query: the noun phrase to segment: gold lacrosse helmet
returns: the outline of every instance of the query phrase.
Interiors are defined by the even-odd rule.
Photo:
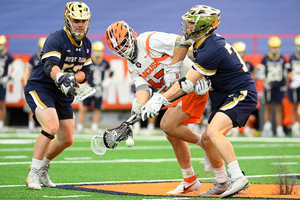
[[[281,46],[281,42],[280,38],[276,36],[273,36],[269,38],[268,44],[270,47],[277,48]]]
[[[182,32],[186,39],[200,38],[209,33],[215,30],[218,26],[220,22],[220,10],[204,5],[197,5],[193,7],[187,12],[187,13],[182,16],[181,25]],[[194,23],[194,26],[192,31],[191,32],[187,32],[187,26],[186,26],[188,22],[190,23]]]
[[[82,40],[86,35],[88,31],[90,24],[91,17],[91,13],[89,8],[85,3],[81,2],[68,2],[66,5],[64,13],[64,18],[66,26],[68,30],[71,34],[76,40]],[[82,20],[87,20],[87,24],[85,28],[84,33],[79,33],[75,32],[75,31],[72,24],[71,19]]]
[[[0,35],[0,55],[4,55],[6,52],[6,43],[7,41],[5,36],[4,35]]]
[[[300,46],[300,35],[298,35],[295,39],[295,44],[298,46]]]
[[[240,42],[237,42],[233,44],[233,48],[239,53],[241,52],[245,52],[246,48],[246,44],[244,42],[238,41]]]
[[[46,37],[41,37],[38,42],[38,48],[37,55],[39,56],[43,49],[44,44],[46,40]]]
[[[101,41],[97,41],[93,43],[92,46],[92,59],[94,63],[101,63],[103,59],[103,55],[104,45]]]
[[[92,47],[93,51],[103,51],[104,49],[104,45],[101,41],[97,41],[93,43]]]

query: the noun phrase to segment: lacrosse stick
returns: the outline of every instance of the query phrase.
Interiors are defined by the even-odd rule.
[[[86,84],[80,84],[79,88],[76,89],[77,94],[76,97],[78,101],[82,101],[88,97],[92,95],[96,92],[96,89]]]
[[[93,136],[92,140],[91,141],[91,148],[94,153],[101,156],[105,154],[107,148],[113,149],[116,148],[119,143],[128,139],[129,136],[133,137],[132,128],[133,124],[142,119],[140,118],[142,117],[137,117],[137,115],[135,114],[129,117],[129,118],[119,126],[117,128],[106,130],[102,136],[97,135]],[[167,86],[163,86],[158,92],[162,92],[166,87]]]

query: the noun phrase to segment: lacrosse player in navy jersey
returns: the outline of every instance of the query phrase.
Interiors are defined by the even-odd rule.
[[[42,51],[46,38],[47,37],[43,37],[38,40],[38,46],[37,53],[36,53],[31,57],[29,61],[26,65],[26,80],[25,85],[27,81],[27,80],[30,76],[32,72],[33,67],[37,65],[39,61],[40,57],[40,55]],[[28,113],[28,127],[29,131],[33,131],[35,124],[35,122],[32,116],[33,116],[33,114],[25,99],[25,103],[26,102],[23,109],[24,111],[24,112]]]
[[[6,38],[4,35],[0,35],[0,132],[1,132],[3,128],[6,115],[6,107],[5,103],[6,89],[6,84],[9,78],[8,71],[9,65],[13,63],[14,59],[13,58],[10,54],[6,52]]]
[[[37,66],[33,68],[31,76],[28,80],[24,90],[27,103],[33,112],[35,118],[41,126],[42,130],[35,143],[31,167],[26,183],[29,189],[36,190],[41,190],[40,182],[47,187],[57,187],[50,179],[48,173],[49,165],[50,161],[60,154],[64,150],[73,144],[74,124],[74,113],[71,105],[73,101],[79,83],[85,82],[89,78],[91,59],[91,44],[86,35],[89,28],[91,15],[89,7],[85,3],[79,2],[67,2],[64,13],[65,27],[49,35],[45,42],[40,61]]]
[[[285,135],[282,124],[283,118],[283,108],[282,103],[284,95],[286,88],[286,82],[284,72],[285,74],[285,68],[286,62],[284,58],[280,53],[281,41],[279,37],[274,36],[269,38],[268,44],[269,48],[269,52],[264,57],[261,62],[258,66],[258,70],[261,74],[260,75],[264,83],[265,105],[265,113],[264,120],[265,122],[263,127],[262,136],[271,137],[273,136],[272,125],[271,120],[272,122],[272,115],[273,103],[275,104],[275,108],[276,134],[277,137],[285,137]]]
[[[240,127],[244,126],[248,118],[257,105],[257,93],[255,83],[241,58],[231,45],[227,43],[223,37],[214,33],[220,22],[220,10],[208,6],[198,5],[190,9],[187,13],[182,16],[182,30],[186,40],[191,39],[195,40],[194,47],[194,63],[191,69],[187,72],[186,76],[177,81],[169,90],[162,94],[157,93],[142,107],[142,120],[150,118],[156,115],[161,107],[169,103],[169,101],[181,95],[194,91],[194,86],[196,82],[204,76],[211,81],[212,85],[209,95],[212,105],[212,110],[205,130],[201,138],[202,146],[206,153],[210,161],[213,168],[221,171],[225,169],[223,159],[228,167],[228,171],[231,176],[230,182],[224,177],[223,181],[216,182],[212,188],[199,195],[220,194],[220,198],[227,198],[250,186],[250,182],[241,171],[232,146],[225,136],[232,127]],[[188,48],[184,51],[180,50],[183,55],[186,55]]]
[[[92,48],[92,64],[90,67],[90,72],[91,70],[89,81],[88,79],[88,84],[96,89],[96,91],[94,95],[87,98],[83,100],[83,102],[79,104],[77,131],[82,132],[83,130],[83,125],[85,118],[86,113],[93,103],[94,104],[93,111],[93,115],[91,128],[92,132],[97,132],[98,128],[98,124],[101,117],[101,110],[103,91],[102,82],[112,74],[110,71],[110,66],[108,62],[104,59],[103,58],[104,45],[101,41],[97,41],[93,43]]]
[[[291,55],[287,69],[288,74],[287,75],[288,78],[290,82],[288,90],[288,93],[289,101],[293,104],[292,109],[292,118],[293,122],[292,129],[292,136],[295,137],[300,137],[299,123],[298,121],[297,110],[298,104],[300,101],[300,35],[295,38],[295,40],[296,52],[292,55]]]

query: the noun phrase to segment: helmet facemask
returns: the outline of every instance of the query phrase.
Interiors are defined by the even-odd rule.
[[[68,30],[73,37],[74,39],[78,41],[83,39],[86,35],[88,31],[90,24],[91,15],[89,7],[84,3],[80,2],[70,2],[68,3],[67,3],[64,14],[64,18],[66,26]],[[78,20],[87,20],[85,28],[83,32],[84,33],[80,33],[76,32],[73,26],[72,21],[71,19]]]
[[[136,34],[132,28],[125,22],[117,22],[108,27],[108,28],[105,35],[105,39],[108,45],[110,50],[116,55],[132,62],[136,59],[137,55],[137,47]]]
[[[220,22],[220,10],[212,8],[212,7],[201,5],[197,5],[190,9],[186,14],[182,16],[181,26],[182,32],[185,37],[186,40],[191,39],[195,39],[200,40],[203,36],[212,32],[217,28]],[[193,30],[189,32],[187,25],[188,22],[192,24],[194,24]]]

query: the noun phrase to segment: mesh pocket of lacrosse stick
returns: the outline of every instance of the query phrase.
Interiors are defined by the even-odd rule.
[[[94,153],[100,156],[104,155],[106,151],[107,148],[106,147],[103,140],[103,136],[101,135],[102,136],[96,135],[94,135],[91,141],[91,148]]]
[[[92,95],[96,92],[96,89],[87,85],[81,84],[79,88],[76,90],[77,94],[77,96],[76,96],[79,102],[80,101],[81,101]]]

